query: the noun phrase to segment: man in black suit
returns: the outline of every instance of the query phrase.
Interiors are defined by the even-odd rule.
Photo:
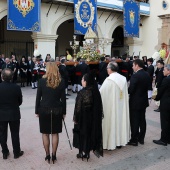
[[[169,145],[170,143],[170,64],[166,65],[164,68],[163,74],[164,72],[164,76],[166,76],[163,80],[158,90],[158,93],[155,99],[157,101],[161,100],[160,101],[160,112],[161,130],[161,136],[160,140],[153,140],[154,143],[159,145],[163,145],[166,146],[168,142]]]
[[[164,66],[164,62],[162,60],[158,60],[157,63],[157,70],[155,83],[156,85],[156,87],[159,91],[159,89],[164,78],[164,72],[163,74]],[[159,109],[153,110],[156,112],[160,112],[160,107],[157,108]]]
[[[69,76],[68,71],[65,64],[66,60],[65,59],[61,59],[61,64],[59,66],[59,71],[61,75],[62,79],[63,78],[65,82],[65,88],[66,96],[70,96],[70,94],[68,94],[68,82]]]
[[[12,70],[13,72],[15,68],[10,61],[10,59],[8,58],[6,58],[4,64],[2,66],[2,70],[6,68],[8,68]]]
[[[148,59],[147,60],[147,66],[148,64],[147,71],[148,72],[150,79],[150,85],[148,91],[148,99],[151,99],[152,95],[152,90],[153,90],[152,86],[154,71],[154,66],[152,65],[153,61],[153,60],[154,59],[150,58]]]
[[[33,61],[32,60],[30,56],[28,57],[27,66],[27,86],[31,85],[32,76],[31,71],[31,66]]]
[[[88,70],[90,70],[88,65],[86,64],[85,59],[81,59],[79,63],[76,67],[76,72],[79,71],[80,72],[80,76],[77,78],[79,78],[78,83],[78,90],[79,92],[82,88],[81,80],[82,80],[83,75],[84,75],[90,71]]]
[[[147,71],[151,79],[152,82],[153,80],[154,70],[154,66],[152,65],[153,61],[153,60],[154,59],[151,58],[147,59],[147,65],[148,63]]]
[[[20,111],[19,107],[22,103],[22,93],[20,87],[15,84],[11,83],[12,82],[13,74],[12,70],[8,68],[5,68],[2,72],[1,76],[2,78],[2,82],[0,85],[0,132],[0,139],[2,150],[3,155],[3,159],[7,159],[7,158],[9,154],[9,150],[7,145],[8,123],[10,128],[12,141],[14,157],[16,159],[23,155],[24,152],[20,150],[19,128],[20,130]]]
[[[98,84],[99,82],[99,86],[101,86],[106,78],[107,76],[108,78],[107,67],[107,63],[105,61],[105,57],[101,57],[100,61],[101,59],[101,62],[99,64],[99,75],[98,76],[99,80]]]
[[[146,121],[145,117],[146,107],[150,106],[149,105],[148,100],[148,91],[150,80],[149,75],[144,71],[143,67],[144,65],[142,60],[138,59],[137,59],[133,61],[133,67],[134,73],[131,78],[130,81],[130,85],[128,91],[130,95],[129,100],[130,117],[131,131],[131,139],[129,143],[128,142],[129,145],[138,146],[138,141],[140,144],[144,144],[144,139],[146,131]],[[140,128],[140,133],[139,131]]]

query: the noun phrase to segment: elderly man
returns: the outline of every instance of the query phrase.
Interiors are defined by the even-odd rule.
[[[9,58],[7,58],[6,57],[5,62],[2,66],[2,70],[6,68],[10,68],[13,72],[14,70],[14,68],[12,64],[11,63]]]
[[[23,155],[24,152],[20,150],[19,128],[20,130],[20,111],[19,107],[22,103],[22,95],[20,87],[18,85],[11,83],[13,77],[13,73],[11,69],[7,68],[5,68],[2,72],[1,76],[2,78],[2,83],[0,83],[0,130],[0,138],[3,156],[3,159],[7,159],[7,158],[9,154],[9,150],[7,145],[8,123],[10,128],[11,133],[12,143],[13,147],[14,159],[16,159]]]
[[[131,78],[130,81],[130,85],[128,90],[130,95],[129,100],[130,115],[131,135],[131,139],[129,143],[128,142],[129,145],[138,146],[138,141],[140,144],[144,144],[144,140],[146,131],[146,122],[145,115],[146,109],[149,105],[148,100],[148,91],[150,84],[150,78],[147,72],[145,72],[143,68],[144,66],[143,60],[137,59],[133,61],[133,67],[134,73]]]
[[[170,143],[170,64],[166,65],[165,65],[163,73],[164,73],[164,76],[166,76],[163,80],[158,90],[158,93],[155,99],[157,101],[161,100],[160,101],[160,111],[161,129],[161,136],[160,140],[153,140],[154,143],[159,145],[163,145],[166,146],[168,142],[169,145]]]
[[[125,77],[117,73],[118,69],[118,67],[117,63],[110,62],[107,67],[107,71],[109,75],[105,80],[102,85],[100,89],[101,96],[102,98],[104,117],[102,124],[103,134],[103,149],[105,149],[112,150],[116,148],[121,148],[119,147],[124,146],[129,142],[130,134],[129,111],[128,95],[127,82]]]

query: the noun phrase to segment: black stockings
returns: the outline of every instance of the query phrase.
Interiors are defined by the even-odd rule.
[[[42,134],[42,138],[45,151],[46,151],[46,155],[50,155],[50,141],[49,134]]]
[[[42,134],[42,138],[45,151],[46,151],[46,155],[50,155],[50,138],[49,134]],[[56,155],[57,150],[59,141],[59,134],[52,134],[52,155]]]
[[[59,140],[59,134],[52,134],[52,155],[54,155],[55,156],[57,151]]]

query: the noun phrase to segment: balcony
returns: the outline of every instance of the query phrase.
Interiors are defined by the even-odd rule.
[[[123,0],[97,0],[97,7],[100,8],[111,10],[118,11],[123,11]],[[138,0],[140,3],[140,15],[142,15],[149,16],[150,14],[150,4],[147,2],[150,0]],[[65,3],[69,4],[73,4],[74,2],[74,0],[52,0],[54,1],[50,0],[42,0],[42,2],[47,3],[52,3],[67,4]]]

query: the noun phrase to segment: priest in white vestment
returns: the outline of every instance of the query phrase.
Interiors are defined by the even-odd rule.
[[[117,74],[118,68],[118,67],[117,63],[110,62],[107,67],[107,71],[109,75],[105,80],[100,89],[101,96],[102,98],[104,117],[102,124],[103,134],[103,149],[113,150],[117,147],[121,146],[125,146],[129,141],[130,137],[130,132],[129,111],[129,107],[128,90],[126,78],[118,73]]]

